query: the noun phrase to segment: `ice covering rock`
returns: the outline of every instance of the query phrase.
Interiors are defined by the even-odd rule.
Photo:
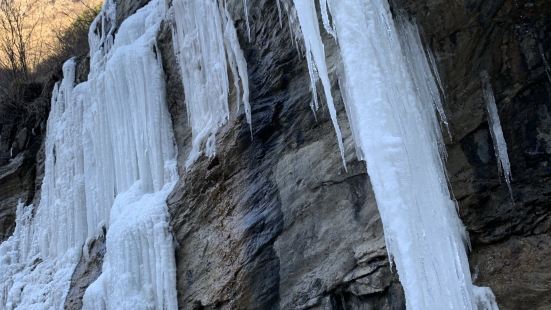
[[[486,105],[487,114],[490,131],[493,142],[496,158],[498,162],[498,170],[503,176],[507,184],[512,199],[513,195],[511,185],[512,176],[511,172],[510,163],[507,150],[507,146],[502,129],[494,94],[488,73],[484,71],[481,74],[484,98]]]
[[[108,227],[106,255],[102,275],[86,292],[84,302],[85,309],[177,309],[173,240],[168,229],[168,218],[165,200],[177,180],[175,159],[176,155],[170,117],[166,106],[164,76],[155,43],[156,36],[165,12],[157,0],[153,0],[115,30],[114,23],[116,8],[112,1],[106,1],[100,14],[93,24],[90,31],[91,69],[88,81],[75,86],[75,60],[69,60],[63,65],[64,79],[54,89],[47,133],[45,171],[40,204],[38,208],[19,206],[16,231],[11,238],[0,246],[0,302],[8,309],[62,309],[74,269],[86,240],[93,239],[100,226]]]
[[[75,71],[75,61],[71,59],[63,65],[65,80],[55,86],[52,97],[52,107],[47,127],[48,132],[45,144],[46,159],[45,164],[45,174],[42,188],[40,205],[36,207],[19,205],[17,210],[15,231],[11,238],[0,245],[0,303],[6,309],[42,307],[56,309],[62,308],[69,286],[71,276],[80,256],[80,249],[87,236],[85,206],[81,204],[84,193],[84,171],[82,163],[82,145],[78,138],[82,123],[81,102],[73,102],[72,98],[81,93],[74,87]]]
[[[111,49],[92,54],[90,75],[88,83],[90,88],[89,110],[84,114],[92,117],[85,122],[85,128],[106,128],[102,132],[94,134],[90,131],[86,145],[97,148],[87,160],[88,165],[95,167],[104,167],[106,163],[113,168],[112,184],[105,188],[99,187],[101,193],[92,192],[90,197],[101,197],[104,189],[114,193],[109,214],[106,253],[102,274],[85,293],[84,309],[147,309],[151,308],[176,309],[175,266],[172,238],[168,231],[168,218],[165,200],[177,180],[175,158],[176,154],[170,119],[165,100],[164,76],[155,41],[163,16],[163,4],[155,0],[124,21],[117,33]],[[109,179],[107,170],[89,177],[98,180],[93,185]],[[90,41],[112,41],[100,37],[92,31]]]
[[[329,18],[322,16],[326,28],[335,30],[344,66],[344,73],[341,81],[347,112],[360,158],[365,160],[383,223],[388,251],[396,265],[405,292],[407,309],[476,309],[492,303],[484,303],[478,299],[492,295],[489,289],[484,296],[476,293],[472,282],[466,252],[467,236],[456,212],[455,203],[450,197],[441,153],[443,149],[439,124],[435,109],[443,113],[438,90],[429,60],[422,47],[418,33],[409,24],[395,25],[387,0],[327,0],[320,0],[322,11],[326,5],[331,14],[333,25],[329,25]],[[311,67],[324,62],[323,47],[319,33],[319,25],[313,0],[293,0],[301,21],[304,39],[314,56],[308,58]]]
[[[192,0],[174,0],[173,5],[174,11],[173,34],[174,48],[181,71],[184,88],[188,118],[191,125],[193,138],[192,149],[186,162],[187,167],[191,166],[199,157],[202,153],[203,145],[205,154],[210,157],[214,155],[216,143],[215,136],[219,128],[229,120],[229,105],[228,98],[230,91],[228,73],[228,65],[232,74],[235,88],[239,98],[243,92],[241,100],[245,108],[247,121],[251,124],[247,67],[246,62],[239,44],[233,22],[225,8],[215,0],[196,1]]]

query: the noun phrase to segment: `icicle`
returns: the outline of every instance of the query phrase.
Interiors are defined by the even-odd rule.
[[[278,0],[276,1],[277,7],[279,20],[280,28],[283,28],[282,15],[282,10],[280,1],[282,0]]]
[[[225,7],[220,7],[220,9],[224,23],[224,34],[226,50],[235,85],[234,85],[237,92],[237,97],[239,100],[240,88],[238,81],[241,81],[241,88],[243,92],[242,102],[244,106],[247,121],[250,127],[251,135],[252,133],[252,128],[251,109],[249,99],[249,85],[246,58],[245,58],[238,41],[237,33],[230,15]],[[237,103],[238,111],[240,105]]]
[[[228,97],[229,93],[228,64],[234,79],[235,86],[238,96],[243,90],[243,96],[241,100],[245,108],[247,120],[251,125],[247,65],[239,44],[233,22],[225,9],[214,0],[197,1],[183,0],[175,0],[173,3],[175,15],[174,32],[174,48],[181,71],[185,94],[188,115],[193,135],[192,149],[186,161],[186,167],[190,167],[202,154],[203,146],[206,156],[215,156],[216,132],[229,120],[229,108]],[[237,81],[241,81],[241,90]],[[202,18],[209,15],[208,19]]]
[[[327,67],[324,48],[321,38],[315,6],[314,0],[294,0],[295,6],[303,35],[308,67],[311,81],[311,87],[313,98],[313,109],[318,110],[318,105],[316,83],[319,78],[322,83],[329,113],[335,130],[343,164],[346,170],[346,162],[344,152],[344,147],[340,127],[338,123],[336,110],[331,92],[331,84]]]
[[[289,3],[292,3],[292,0],[278,0],[281,5],[282,9],[286,12],[287,16],[287,23],[293,44],[299,56],[303,54],[300,45],[299,40],[302,40],[302,35],[300,27],[300,23],[298,19],[297,13],[294,7]]]
[[[251,42],[251,32],[249,20],[249,14],[248,9],[247,0],[243,0],[244,10],[244,12],[246,20],[247,33],[249,42]]]
[[[445,160],[447,157],[446,147],[442,135],[439,122],[434,111],[437,111],[441,122],[447,131],[451,139],[451,134],[449,130],[449,126],[444,109],[441,95],[443,91],[438,73],[432,52],[423,48],[421,38],[418,27],[406,18],[400,16],[397,20],[397,27],[400,35],[399,36],[400,41],[412,80],[415,91],[420,93],[420,97],[430,101],[432,105],[426,105],[422,107],[429,110],[424,114],[429,117],[425,121],[431,124],[434,128],[433,133],[436,135],[435,140],[437,141],[441,157]]]
[[[502,129],[501,124],[489,75],[485,70],[481,75],[484,98],[486,105],[487,113],[491,136],[493,141],[496,158],[498,162],[498,169],[506,181],[511,198],[514,200],[511,184],[512,177],[509,158],[507,150],[507,146]]]
[[[88,209],[100,211],[88,213],[90,233],[95,233],[105,220],[109,223],[106,240],[106,252],[101,276],[85,291],[83,309],[145,309],[149,308],[176,309],[175,265],[172,241],[168,228],[168,213],[165,201],[177,180],[175,159],[176,155],[170,119],[165,100],[164,74],[156,50],[156,38],[164,12],[160,1],[154,0],[124,21],[118,31],[111,50],[107,53],[92,59],[89,80],[89,103],[86,110],[84,137],[90,147],[85,156],[85,167],[102,167],[87,170],[87,179],[98,180],[86,191],[88,200],[97,207]]]
[[[75,61],[71,59],[64,64],[63,72],[66,79],[54,87],[51,112],[48,122],[48,129],[45,145],[46,160],[45,165],[45,174],[41,194],[41,202],[33,219],[33,206],[26,207],[19,203],[16,218],[16,229],[12,237],[0,246],[0,302],[6,309],[27,308],[34,304],[40,304],[47,308],[62,308],[72,273],[79,259],[78,248],[86,236],[85,219],[83,222],[83,205],[79,204],[83,187],[79,181],[82,173],[78,155],[81,148],[77,141],[79,129],[79,105],[73,105],[71,100],[74,91]],[[64,118],[70,114],[73,118]]]
[[[328,8],[328,4],[329,6],[328,0],[319,0],[320,7],[321,11],[322,20],[325,30],[336,39],[336,33],[334,29],[333,24],[332,26],[329,19]]]
[[[490,288],[484,287],[476,287],[476,285],[473,289],[475,298],[477,302],[478,308],[478,309],[485,310],[499,310],[495,297],[493,293]]]
[[[465,246],[467,242],[466,233],[457,215],[454,202],[450,198],[443,162],[444,149],[436,111],[440,113],[441,121],[446,121],[440,96],[435,67],[431,65],[430,55],[423,49],[417,29],[409,23],[402,23],[400,37],[386,0],[320,0],[320,8],[329,7],[334,27],[329,26],[329,17],[322,15],[329,32],[334,28],[342,57],[344,69],[341,81],[347,112],[359,154],[365,160],[385,230],[385,238],[390,257],[395,262],[406,297],[407,308],[416,310],[449,309],[476,309],[477,305],[485,306],[473,292],[476,288],[472,285]],[[326,74],[320,65],[324,60],[321,38],[317,30],[317,16],[312,1],[294,0],[300,20],[307,53],[318,52],[307,59],[316,65],[322,78]],[[485,302],[492,294],[488,289],[483,297]]]

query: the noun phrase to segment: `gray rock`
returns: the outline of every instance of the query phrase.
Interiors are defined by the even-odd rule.
[[[300,57],[293,45],[288,27],[280,28],[275,1],[258,1],[250,7],[251,42],[246,38],[242,1],[228,1],[228,8],[233,15],[247,60],[251,87],[252,137],[243,115],[233,116],[217,137],[217,156],[211,159],[203,157],[188,171],[181,167],[181,182],[168,200],[172,226],[177,243],[178,290],[180,307],[184,309],[340,309],[344,306],[350,309],[404,309],[402,289],[389,268],[380,221],[364,165],[356,160],[343,104],[336,83],[334,89],[347,150],[348,172],[343,169],[334,131],[325,106],[314,114],[309,107],[311,96],[305,59]],[[179,164],[183,165],[189,145],[189,132],[185,110],[185,100],[175,100],[169,86],[168,99],[171,111],[179,116],[173,118],[180,153]],[[177,67],[170,50],[173,46],[160,40],[169,85],[178,73],[172,70]],[[334,75],[338,58],[333,40],[327,39],[329,65]]]
[[[16,154],[25,149],[27,141],[28,135],[28,129],[25,127],[18,132],[12,145],[12,148],[15,153]]]
[[[117,8],[116,13],[116,24],[120,26],[121,23],[128,17],[133,14],[139,9],[147,4],[151,0],[114,0],[115,4]]]
[[[82,300],[85,292],[89,285],[95,281],[101,274],[104,255],[106,250],[105,237],[105,227],[103,233],[103,234],[85,246],[87,253],[82,253],[81,257],[73,273],[69,291],[67,295],[64,307],[65,310],[73,310],[82,309]]]
[[[40,185],[36,183],[37,177],[43,174],[43,167],[41,170],[40,159],[42,140],[42,135],[32,136],[29,137],[27,128],[23,126],[23,129],[12,128],[18,133],[11,139],[0,139],[0,145],[16,145],[18,149],[12,153],[14,158],[6,158],[0,161],[0,243],[11,236],[15,227],[16,208],[19,202],[27,204],[33,203]]]
[[[549,112],[551,101],[550,81],[546,73],[544,58],[551,58],[551,3],[545,0],[527,1],[502,0],[498,1],[463,0],[459,1],[431,1],[394,0],[395,11],[404,10],[415,17],[424,30],[424,37],[436,55],[439,70],[445,85],[446,108],[453,138],[448,144],[449,159],[448,170],[453,191],[459,203],[461,216],[470,234],[473,247],[471,265],[478,284],[492,287],[502,309],[550,309],[551,303],[547,297],[551,295],[549,244],[551,240],[551,179],[549,139],[551,124]],[[491,76],[512,169],[514,202],[510,199],[505,182],[499,175],[485,114],[479,74],[483,70],[488,71]]]
[[[404,295],[395,271],[390,270],[381,224],[365,167],[355,159],[350,131],[337,84],[332,85],[345,142],[348,171],[343,170],[332,125],[324,105],[314,116],[309,106],[311,98],[305,60],[294,48],[288,27],[280,28],[275,0],[249,1],[251,41],[246,38],[243,0],[227,0],[228,8],[235,21],[248,64],[253,124],[251,132],[243,114],[233,115],[217,136],[217,155],[213,158],[201,157],[189,171],[183,168],[191,140],[182,84],[172,47],[170,25],[164,24],[157,42],[167,81],[167,98],[179,151],[179,171],[181,180],[168,200],[172,226],[176,243],[178,301],[182,309],[405,309]],[[544,58],[551,59],[551,4],[544,0],[525,1],[503,0],[490,1],[474,0],[440,1],[391,0],[393,13],[415,17],[422,29],[424,39],[435,53],[446,96],[445,106],[453,139],[447,142],[449,157],[447,166],[453,192],[459,203],[461,216],[470,234],[472,243],[471,264],[476,284],[491,286],[502,309],[549,309],[551,305],[551,264],[548,260],[551,242],[551,167],[551,82],[546,74]],[[0,168],[0,233],[9,234],[13,224],[16,197],[31,201],[38,196],[43,154],[38,143],[25,157],[24,161]],[[479,75],[483,69],[490,73],[512,165],[514,204],[499,174],[486,119]],[[73,276],[67,307],[78,310],[84,289],[99,275],[105,243],[99,239],[91,245],[91,256],[82,259]],[[117,0],[119,24],[148,1]],[[331,74],[335,74],[339,62],[334,40],[324,38]],[[9,151],[18,129],[1,128],[0,156]],[[84,59],[79,80],[85,79],[86,66]]]

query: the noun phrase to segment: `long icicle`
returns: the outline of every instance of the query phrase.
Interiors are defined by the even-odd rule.
[[[512,200],[514,201],[511,184],[512,176],[509,157],[507,150],[507,146],[503,132],[492,86],[490,80],[489,74],[484,70],[481,75],[484,98],[486,105],[487,116],[496,157],[498,164],[498,170],[505,180]]]
[[[323,11],[325,4],[331,10],[333,25],[329,25],[329,18],[322,12],[325,27],[330,31],[335,30],[344,66],[343,83],[347,112],[359,155],[365,160],[383,223],[388,251],[395,262],[406,297],[407,308],[417,310],[458,309],[476,309],[477,305],[489,305],[493,310],[497,308],[490,289],[473,287],[466,252],[467,236],[458,216],[447,185],[443,157],[443,142],[435,110],[442,112],[438,88],[432,70],[415,28],[403,24],[401,35],[397,29],[386,0],[319,0]],[[319,25],[312,1],[294,0],[301,23],[304,39],[314,57],[307,58],[311,67],[322,63],[323,46],[317,29]]]
[[[313,99],[312,110],[318,110],[318,103],[316,85],[317,80],[320,79],[322,84],[329,112],[335,131],[343,165],[346,170],[346,163],[342,135],[340,127],[338,123],[337,114],[333,97],[331,93],[331,84],[327,67],[324,48],[321,38],[315,6],[314,0],[295,0],[295,6],[303,35],[307,61],[311,82],[311,87]]]

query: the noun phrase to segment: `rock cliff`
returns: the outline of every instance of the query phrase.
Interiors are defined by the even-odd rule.
[[[551,237],[550,168],[550,135],[551,124],[549,116],[551,80],[548,62],[551,44],[551,4],[547,1],[420,1],[395,0],[395,7],[415,17],[424,30],[426,41],[437,57],[439,70],[445,86],[446,101],[445,106],[450,122],[453,140],[448,143],[448,170],[453,191],[459,203],[461,217],[470,234],[472,245],[471,268],[478,284],[489,286],[493,289],[501,309],[546,309],[551,307],[551,265],[549,261]],[[499,176],[488,125],[480,78],[481,71],[488,71],[493,86],[511,163],[513,179],[512,188],[514,202],[510,198],[505,181]]]
[[[314,114],[310,108],[311,95],[306,60],[295,47],[291,30],[285,23],[280,26],[276,0],[249,0],[248,5],[251,39],[247,37],[243,0],[226,0],[248,65],[252,113],[252,133],[243,113],[235,113],[217,135],[217,155],[212,158],[202,157],[188,170],[184,165],[191,142],[182,83],[172,46],[170,25],[166,22],[157,38],[167,82],[167,97],[178,147],[180,181],[168,201],[176,248],[178,301],[181,309],[405,309],[405,301],[400,283],[388,260],[381,223],[365,165],[357,160],[353,142],[338,84],[332,85],[346,149],[347,171],[343,167],[329,113],[323,108]],[[447,166],[451,189],[458,202],[460,215],[470,235],[472,250],[470,254],[471,269],[477,284],[492,287],[501,309],[549,309],[551,305],[551,172],[551,4],[547,1],[482,0],[428,1],[392,0],[393,13],[416,19],[428,47],[433,51],[444,88],[445,108],[450,124],[451,138],[447,140],[448,159]],[[13,226],[16,200],[32,201],[34,191],[37,147],[0,167],[0,234],[8,235]],[[495,94],[512,168],[512,197],[499,173],[488,125],[480,75],[488,71]],[[105,241],[101,238],[88,245],[91,253],[88,260],[82,259],[74,275],[66,307],[78,310],[85,287],[99,275]],[[148,1],[118,0],[117,22],[121,22]],[[326,35],[325,40],[330,74],[336,75],[340,64],[334,40]],[[28,133],[19,132],[2,141],[2,155],[15,143],[29,145]]]

